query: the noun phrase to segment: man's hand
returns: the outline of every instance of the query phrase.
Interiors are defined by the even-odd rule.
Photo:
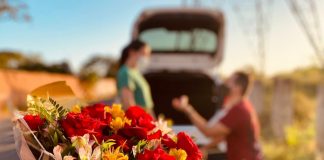
[[[185,113],[191,121],[205,136],[210,137],[214,139],[216,139],[224,137],[230,132],[230,129],[226,127],[226,126],[219,122],[214,125],[213,127],[209,127],[207,124],[207,120],[202,117],[189,103],[189,99],[188,96],[184,95],[179,98],[174,98],[172,102],[172,104],[175,109]]]
[[[191,105],[189,104],[189,100],[188,96],[184,95],[183,95],[179,98],[174,98],[172,102],[173,107],[178,110],[182,112],[185,112],[189,110],[190,108],[191,110]]]

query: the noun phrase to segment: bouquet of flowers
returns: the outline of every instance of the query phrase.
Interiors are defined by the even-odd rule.
[[[68,160],[72,159],[89,160],[126,160],[130,159],[147,160],[198,160],[203,157],[197,146],[189,136],[183,132],[176,134],[173,133],[167,122],[160,119],[156,121],[139,106],[131,106],[125,112],[119,104],[115,104],[108,106],[100,103],[86,106],[74,105],[71,107],[65,107],[53,98],[47,92],[47,96],[42,96],[28,95],[27,100],[27,104],[28,108],[21,118],[18,118],[18,125],[24,140],[35,157],[41,157],[38,159],[45,159]],[[47,154],[47,158],[43,157]]]

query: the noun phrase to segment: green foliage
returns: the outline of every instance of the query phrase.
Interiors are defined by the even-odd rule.
[[[96,55],[92,57],[89,60],[84,63],[80,71],[80,75],[79,73],[81,79],[86,81],[89,80],[94,80],[94,77],[98,78],[109,77],[115,77],[117,73],[118,69],[118,64],[116,60],[112,58],[104,56]]]
[[[92,86],[96,84],[96,83],[100,78],[96,73],[92,72],[91,73],[85,74],[80,77],[81,81],[86,84],[86,86],[91,88]]]
[[[314,134],[314,130],[313,126],[309,126],[308,128],[301,128],[300,126],[296,125],[292,125],[286,129],[286,137],[285,142],[279,142],[274,140],[264,141],[263,145],[263,149],[265,156],[266,159],[273,160],[310,160],[315,159],[315,151]]]
[[[54,145],[52,146],[56,146],[58,143],[58,136],[57,132],[54,132],[53,139],[53,143]]]
[[[75,153],[75,147],[71,146],[73,145],[69,145],[65,147],[62,153],[61,152],[62,157],[70,155],[74,153]]]
[[[297,124],[298,125],[293,125],[286,128],[285,131],[286,136],[285,137],[286,144],[290,147],[295,148],[297,148],[301,146],[306,147],[307,145],[311,145],[312,141],[315,136],[315,130],[313,125],[308,126],[307,128],[301,127]]]
[[[137,152],[140,153],[144,148],[148,142],[145,140],[140,140],[136,146]]]
[[[272,78],[265,78],[264,84],[266,88],[265,94],[265,106],[264,113],[260,116],[262,127],[263,148],[265,159],[274,160],[310,160],[315,159],[315,153],[316,147],[315,142],[315,129],[314,125],[317,90],[318,85],[323,82],[323,75],[321,70],[316,67],[309,67],[305,68],[302,68],[289,73],[280,74],[275,77],[288,78],[293,82],[293,118],[293,124],[285,129],[286,136],[284,141],[277,140],[271,133],[270,119],[271,109],[271,103],[273,95],[273,88],[274,86]]]
[[[36,55],[30,55],[26,56],[23,54],[19,52],[13,51],[0,51],[0,68],[11,69],[15,69],[33,71],[43,71],[53,73],[73,74],[72,73],[69,64],[65,62],[54,64],[49,65],[45,63]]]
[[[25,9],[29,8],[25,6],[27,6],[26,3],[24,3],[20,1],[8,0],[1,0],[0,3],[0,19],[5,18],[6,18],[14,20],[19,20],[30,21],[31,18],[27,12],[27,10]]]
[[[51,123],[55,120],[54,119],[52,115],[52,111],[48,109],[45,106],[45,104],[46,100],[37,97],[33,97],[28,95],[27,98],[27,107],[28,105],[27,111],[28,113],[35,114],[39,115],[40,117],[45,119],[50,123]]]
[[[41,116],[39,117],[45,118],[49,123],[53,123],[55,119],[56,120],[62,119],[68,112],[64,107],[60,105],[53,99],[49,97],[48,100],[38,97],[36,97],[28,95],[27,98],[27,105],[28,107],[27,112],[31,113],[32,114],[37,114]]]
[[[55,100],[50,97],[49,98],[50,103],[54,106],[55,111],[56,112],[52,114],[55,114],[55,118],[60,119],[61,119],[68,113],[67,109],[66,109],[61,105],[58,104]]]
[[[48,65],[42,62],[34,62],[36,63],[28,62],[30,63],[25,63],[20,65],[17,69],[23,70],[34,71],[45,71],[51,73],[57,73],[68,74],[72,74],[69,64],[65,62],[60,63],[56,64]]]
[[[117,144],[114,142],[116,141],[112,139],[108,139],[108,140],[102,143],[101,145],[101,149],[103,152],[108,150],[109,149],[114,145]]]
[[[314,112],[316,104],[316,101],[314,96],[309,94],[304,90],[296,89],[294,92],[293,98],[294,100],[294,116],[296,123],[297,123],[301,126],[307,127],[314,122],[313,121],[313,120],[315,116],[315,112]]]
[[[5,68],[7,69],[14,68],[21,64],[25,59],[23,55],[21,53],[12,51],[3,51],[1,52],[0,53],[0,68]]]
[[[42,143],[46,150],[53,150],[53,146],[55,146],[61,143],[69,144],[69,142],[66,138],[62,132],[59,127],[59,124],[57,124],[57,120],[59,120],[63,118],[68,112],[65,108],[57,103],[54,99],[50,98],[46,99],[39,97],[32,96],[28,95],[27,98],[27,105],[28,107],[27,112],[31,114],[36,114],[43,118],[48,122],[47,125],[46,130],[41,130],[37,136]]]

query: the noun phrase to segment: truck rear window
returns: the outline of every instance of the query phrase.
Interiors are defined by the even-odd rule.
[[[217,46],[217,37],[216,33],[210,30],[202,28],[196,28],[189,30],[169,30],[162,28],[152,28],[145,30],[141,32],[139,38],[144,41],[150,45],[154,53],[203,53],[214,54],[216,50]]]

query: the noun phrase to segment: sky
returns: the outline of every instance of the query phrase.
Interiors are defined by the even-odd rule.
[[[77,71],[81,65],[90,57],[97,54],[107,55],[118,58],[120,51],[123,47],[129,41],[133,24],[137,17],[143,9],[149,8],[170,7],[178,7],[183,4],[183,0],[121,0],[115,1],[105,0],[96,0],[92,1],[82,0],[25,0],[28,7],[27,11],[31,17],[31,21],[27,22],[8,20],[0,20],[0,50],[13,50],[20,51],[27,54],[39,54],[47,63],[53,63],[65,60],[71,63],[73,70]],[[291,13],[287,4],[281,0],[274,0],[271,12],[269,30],[266,40],[266,57],[265,70],[267,75],[273,75],[277,73],[289,71],[303,66],[307,66],[316,62],[315,55],[304,34],[304,33]],[[250,40],[254,38],[241,31],[249,25],[243,25],[233,10],[233,4],[240,6],[249,6],[248,1],[230,0],[205,0],[203,5],[210,7],[217,7],[225,12],[226,24],[226,36],[224,58],[219,67],[219,72],[226,75],[240,68],[248,66],[259,67],[259,58]],[[324,15],[324,3],[321,1],[318,5],[320,11],[319,15]],[[324,21],[323,16],[320,21]]]

